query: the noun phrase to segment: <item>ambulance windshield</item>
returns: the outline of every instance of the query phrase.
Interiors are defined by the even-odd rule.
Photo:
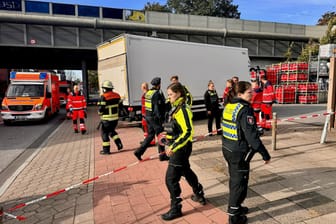
[[[7,91],[7,97],[43,97],[44,95],[44,85],[38,84],[10,84]]]

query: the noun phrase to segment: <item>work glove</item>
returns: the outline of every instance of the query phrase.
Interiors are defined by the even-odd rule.
[[[69,108],[69,110],[72,114],[73,111],[73,108],[71,108],[73,107]]]
[[[84,117],[87,118],[87,109],[85,107],[84,112]]]

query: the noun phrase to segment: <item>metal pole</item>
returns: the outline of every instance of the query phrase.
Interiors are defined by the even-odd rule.
[[[320,141],[320,144],[324,144],[326,141],[327,134],[328,128],[330,121],[331,116],[329,113],[326,117],[326,118],[323,130]]]
[[[276,112],[273,112],[272,125],[272,150],[274,150],[275,152],[276,148],[276,141],[277,125],[277,116]]]

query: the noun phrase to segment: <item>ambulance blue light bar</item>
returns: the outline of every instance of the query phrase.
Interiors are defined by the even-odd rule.
[[[46,79],[47,77],[47,73],[43,72],[41,72],[39,78],[42,79]]]

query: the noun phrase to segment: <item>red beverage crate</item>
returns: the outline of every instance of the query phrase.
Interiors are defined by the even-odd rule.
[[[311,103],[317,103],[317,95],[315,94],[309,94],[307,95],[299,95],[298,98],[298,103],[306,104]]]
[[[287,85],[281,86],[276,87],[275,96],[278,103],[295,103],[295,92],[296,88],[295,85]]]
[[[280,77],[280,81],[283,82],[289,81],[289,75],[287,74],[281,74]]]

